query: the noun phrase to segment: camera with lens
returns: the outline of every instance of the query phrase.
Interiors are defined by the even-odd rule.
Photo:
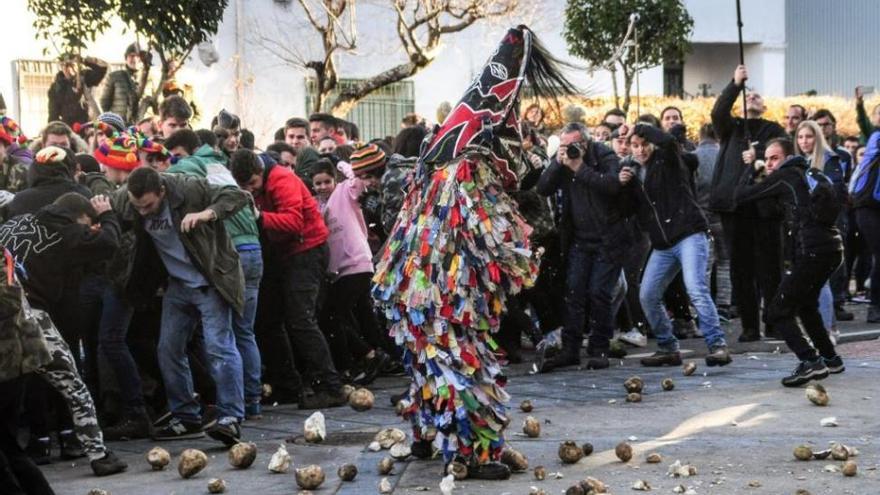
[[[574,143],[566,145],[566,154],[567,158],[572,159],[577,159],[583,156],[585,151],[584,144],[579,142]]]

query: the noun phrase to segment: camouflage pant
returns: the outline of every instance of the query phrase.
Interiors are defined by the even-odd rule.
[[[94,402],[76,367],[73,356],[70,349],[46,312],[34,308],[33,312],[38,321],[52,358],[52,362],[36,372],[47,381],[51,387],[61,394],[70,409],[74,425],[75,434],[91,459],[102,457],[105,450],[101,429],[98,424]]]

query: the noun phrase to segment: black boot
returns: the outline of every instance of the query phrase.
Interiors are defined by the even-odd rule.
[[[102,458],[97,459],[90,462],[90,465],[95,475],[101,477],[119,473],[126,470],[129,465],[120,459],[111,451],[107,450]]]
[[[679,351],[667,351],[659,350],[652,355],[641,359],[640,361],[642,366],[649,367],[674,366],[678,366],[682,364],[681,355]]]
[[[488,462],[490,463],[472,465],[468,466],[468,479],[489,480],[506,480],[510,478],[511,472],[509,467],[499,462]]]
[[[843,303],[835,306],[835,316],[836,320],[841,321],[852,321],[855,317],[854,313],[848,311],[843,307]]]
[[[586,368],[592,370],[607,369],[610,365],[608,357],[608,350],[602,350],[600,351],[596,350],[590,350],[588,353],[588,359],[586,364]]]
[[[574,351],[563,348],[562,350],[542,360],[540,355],[538,361],[536,364],[540,373],[545,373],[561,367],[580,365],[580,352],[576,348]]]

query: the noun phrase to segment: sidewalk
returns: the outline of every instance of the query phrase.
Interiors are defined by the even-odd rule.
[[[880,393],[880,341],[843,345],[840,352],[847,360],[847,373],[823,381],[832,397],[830,407],[820,408],[806,401],[803,389],[783,389],[778,380],[796,365],[790,354],[754,353],[736,356],[731,367],[709,369],[698,359],[698,372],[684,378],[678,368],[644,369],[628,359],[600,372],[570,369],[546,375],[529,374],[530,363],[511,367],[509,390],[513,398],[508,443],[528,456],[531,466],[544,465],[548,473],[561,472],[563,477],[536,481],[531,472],[515,475],[506,482],[457,482],[456,494],[528,494],[531,486],[538,486],[550,494],[559,494],[577,480],[592,475],[608,484],[611,493],[630,493],[633,482],[642,478],[651,484],[654,493],[669,493],[679,484],[694,488],[697,494],[792,494],[800,487],[814,494],[877,494],[880,428],[876,414]],[[258,459],[249,470],[233,470],[228,464],[224,448],[209,440],[163,443],[174,457],[186,448],[203,448],[210,458],[208,467],[194,479],[182,480],[176,472],[176,459],[166,471],[152,472],[143,457],[155,441],[121,442],[111,446],[131,464],[127,473],[106,478],[94,478],[85,463],[55,463],[43,469],[59,495],[85,495],[91,488],[102,488],[115,495],[204,494],[210,477],[224,478],[230,494],[297,494],[293,473],[272,475],[266,468],[270,456],[284,439],[302,435],[302,422],[311,413],[287,407],[269,407],[263,420],[245,423],[244,438],[259,445]],[[378,494],[377,462],[387,453],[369,451],[365,447],[380,428],[388,426],[409,430],[394,414],[387,398],[405,385],[404,379],[381,379],[372,389],[376,395],[376,407],[360,414],[348,408],[325,410],[329,438],[320,445],[305,444],[300,437],[287,445],[295,466],[318,464],[324,468],[326,481],[316,494]],[[822,469],[835,461],[796,462],[791,453],[795,445],[810,444],[820,451],[833,439],[858,448],[859,475],[852,479]],[[396,494],[439,493],[441,465],[438,461],[398,462],[390,479]],[[560,441],[592,442],[596,453],[574,465],[562,465],[555,454]],[[542,436],[533,440],[520,433],[524,415],[517,407],[522,399],[531,399],[536,407],[531,414],[542,422]],[[626,404],[622,381],[637,373],[647,383],[642,403]],[[667,467],[677,459],[697,466],[698,476],[685,479],[667,478]],[[614,458],[614,445],[631,437],[636,456],[625,465]],[[335,471],[343,463],[356,463],[360,472],[354,483],[342,483]],[[661,464],[644,464],[647,452],[660,452],[664,458]],[[820,428],[819,420],[836,415],[839,428]],[[670,376],[677,386],[670,392],[660,391],[659,381]],[[761,483],[759,488],[748,487],[750,481]]]

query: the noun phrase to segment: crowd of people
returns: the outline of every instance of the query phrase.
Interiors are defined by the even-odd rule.
[[[392,235],[418,173],[429,125],[417,116],[406,116],[397,136],[364,141],[356,124],[322,113],[287,119],[268,143],[257,143],[238,116],[222,109],[206,129],[192,129],[193,108],[181,95],[165,96],[157,115],[139,120],[131,111],[138,50],[128,49],[126,69],[110,74],[100,105],[106,111],[90,121],[71,67],[65,64],[49,94],[51,122],[30,141],[11,117],[0,120],[1,244],[6,248],[7,291],[23,310],[3,325],[32,328],[26,338],[0,338],[4,367],[0,384],[2,485],[19,487],[18,493],[52,493],[34,465],[51,462],[55,443],[63,460],[87,456],[96,476],[120,473],[127,465],[105,446],[106,440],[212,438],[231,446],[242,437],[241,422],[260,420],[264,402],[320,409],[346,405],[345,385],[367,386],[379,376],[413,374],[413,357],[400,333],[390,332],[393,309],[380,308],[372,280],[384,247],[403,239]],[[544,124],[542,107],[535,104],[524,110],[520,133],[527,171],[510,194],[530,227],[529,242],[542,259],[535,283],[507,300],[494,351],[508,362],[521,362],[521,342],[530,340],[538,349],[536,366],[541,373],[582,363],[582,348],[586,337],[586,369],[609,368],[609,359],[656,338],[658,351],[640,361],[643,366],[680,365],[679,340],[700,337],[706,342],[708,366],[724,366],[733,361],[723,323],[740,318],[740,343],[782,337],[800,362],[782,385],[795,386],[845,370],[835,348],[836,322],[854,319],[845,302],[868,302],[867,322],[880,323],[880,202],[880,107],[867,114],[857,93],[860,136],[838,136],[831,111],[791,105],[782,125],[763,118],[764,100],[753,90],[746,97],[746,119],[731,112],[748,79],[747,68],[738,66],[694,143],[678,107],[631,119],[619,109],[609,110],[601,123],[569,122],[555,132]],[[106,65],[88,59],[87,85],[103,78]],[[23,428],[30,432],[27,448],[19,448],[15,434]],[[409,390],[391,399],[408,405]],[[418,281],[428,293],[433,278]],[[457,263],[454,253],[437,266]]]

